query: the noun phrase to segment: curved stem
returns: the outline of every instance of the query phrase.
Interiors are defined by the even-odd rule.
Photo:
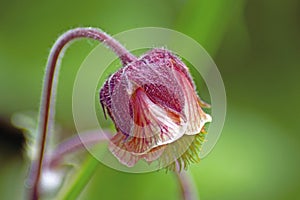
[[[189,174],[185,171],[180,171],[182,172],[175,172],[177,178],[179,183],[180,183],[180,188],[183,200],[198,200],[200,199],[197,192],[195,185],[192,179]]]
[[[85,147],[90,146],[97,144],[102,141],[108,141],[112,135],[108,134],[110,133],[100,132],[100,130],[94,130],[92,131],[88,131],[84,133],[80,133],[80,137],[79,135],[74,136],[59,144],[51,154],[49,158],[47,160],[47,156],[45,157],[46,161],[49,159],[48,163],[46,164],[51,168],[52,168],[59,165],[62,159],[67,155],[82,149]]]
[[[117,41],[99,29],[93,28],[76,28],[65,33],[59,38],[53,46],[49,55],[47,63],[41,102],[40,109],[39,125],[38,134],[40,138],[38,154],[38,160],[37,167],[33,169],[35,175],[32,188],[31,199],[35,200],[39,199],[39,183],[41,175],[42,170],[44,153],[46,144],[47,134],[52,124],[52,118],[54,114],[54,106],[56,90],[56,85],[55,81],[58,74],[59,69],[58,65],[61,57],[61,53],[66,45],[75,39],[82,38],[89,38],[97,40],[104,43],[116,53],[121,60],[123,65],[127,65],[131,62],[136,60],[136,57],[131,54]]]

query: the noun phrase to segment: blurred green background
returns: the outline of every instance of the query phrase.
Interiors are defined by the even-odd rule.
[[[148,26],[159,26],[177,30],[194,38],[210,53],[220,70],[226,87],[228,106],[227,116],[223,132],[220,139],[212,152],[198,164],[192,166],[190,171],[196,183],[200,197],[205,200],[272,199],[300,199],[300,174],[299,170],[300,158],[300,128],[299,123],[300,103],[300,0],[201,0],[197,1],[175,0],[88,1],[64,0],[42,1],[0,0],[0,131],[0,199],[24,199],[24,180],[27,174],[27,156],[21,156],[22,135],[8,124],[12,113],[29,110],[38,111],[44,68],[49,50],[57,37],[66,30],[80,26],[90,26],[99,27],[112,35],[132,28]],[[180,199],[179,190],[175,177],[170,173],[158,172],[146,174],[126,174],[100,165],[81,197],[85,199]],[[61,70],[57,103],[57,123],[69,130],[74,130],[71,107],[72,87],[76,72],[83,60],[98,43],[90,40],[81,40],[76,42],[69,48],[64,57]]]

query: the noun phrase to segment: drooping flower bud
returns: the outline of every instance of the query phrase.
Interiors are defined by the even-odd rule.
[[[120,69],[109,77],[100,90],[100,102],[105,114],[108,113],[115,125],[117,132],[112,138],[109,147],[114,156],[123,164],[130,167],[135,165],[138,160],[144,159],[149,163],[159,159],[160,162],[166,165],[171,165],[179,161],[179,165],[185,167],[189,162],[193,162],[197,160],[203,139],[204,127],[205,123],[210,122],[212,118],[202,110],[201,106],[205,106],[205,103],[201,101],[196,92],[194,84],[187,67],[179,58],[166,49],[153,49],[137,60]]]

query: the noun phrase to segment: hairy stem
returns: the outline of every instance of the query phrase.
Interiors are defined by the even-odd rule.
[[[200,199],[197,192],[195,185],[192,179],[189,174],[185,171],[180,171],[182,172],[175,172],[177,178],[180,185],[180,187],[182,198],[184,200],[198,200]]]
[[[33,183],[31,190],[31,199],[35,200],[39,199],[39,185],[42,169],[46,143],[47,135],[48,132],[52,126],[55,107],[54,105],[56,93],[56,79],[58,75],[60,58],[62,57],[62,52],[65,46],[69,43],[75,39],[82,38],[89,38],[97,40],[104,43],[116,53],[122,62],[124,66],[133,61],[137,58],[130,53],[117,41],[99,29],[93,28],[75,28],[77,29],[70,30],[65,33],[60,37],[58,39],[52,48],[47,62],[46,71],[45,75],[40,108],[40,112],[38,133],[40,141],[39,140],[39,145],[37,162],[37,166],[33,168],[34,172],[33,171],[34,176]]]
[[[67,155],[83,149],[85,148],[83,147],[89,147],[94,145],[97,144],[102,141],[106,141],[110,139],[111,135],[108,133],[101,132],[100,130],[95,130],[91,131],[88,131],[84,133],[80,133],[80,137],[79,135],[74,136],[59,144],[55,149],[49,156],[49,158],[46,154],[45,159],[47,162],[47,166],[51,168],[58,166],[61,162],[62,159]]]

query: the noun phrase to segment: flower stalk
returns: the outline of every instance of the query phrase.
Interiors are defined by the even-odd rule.
[[[60,61],[63,55],[63,51],[68,43],[76,39],[83,38],[88,38],[92,39],[97,40],[103,43],[111,49],[117,54],[121,61],[123,66],[125,66],[131,62],[135,61],[136,57],[129,52],[117,41],[99,29],[93,28],[77,28],[68,31],[58,38],[58,39],[53,46],[50,52],[47,63],[44,81],[41,101],[40,110],[38,133],[39,139],[38,154],[37,161],[33,162],[38,164],[34,165],[31,170],[31,174],[34,174],[33,180],[33,184],[31,187],[31,191],[30,196],[32,200],[36,200],[40,198],[39,185],[43,166],[46,143],[48,133],[53,125],[53,120],[55,108],[56,88],[56,83],[59,71],[59,67]]]
[[[197,192],[196,187],[194,183],[194,182],[189,174],[185,171],[180,171],[182,172],[175,172],[175,174],[178,180],[179,185],[180,183],[180,188],[182,199],[183,200],[200,200],[199,196]]]
[[[103,133],[98,130],[91,130],[93,131],[88,131],[84,133],[80,133],[80,137],[79,135],[74,136],[59,144],[55,149],[49,156],[49,158],[46,154],[45,159],[45,161],[48,167],[53,168],[54,168],[60,165],[64,157],[71,154],[76,152],[84,148],[85,147],[89,147],[99,143],[100,142],[109,140],[111,136],[110,135],[109,133]]]

